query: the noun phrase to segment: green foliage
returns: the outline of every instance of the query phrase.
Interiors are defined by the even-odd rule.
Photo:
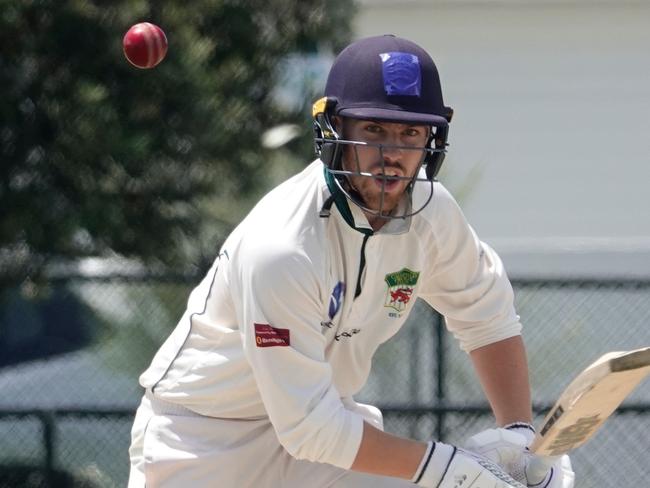
[[[327,52],[340,48],[349,38],[350,0],[224,0],[180,1],[0,0],[0,212],[0,250],[12,257],[13,272],[23,274],[28,262],[35,272],[46,260],[115,253],[152,263],[185,266],[203,253],[215,254],[216,241],[240,218],[209,209],[214,195],[231,203],[228,208],[251,204],[249,197],[268,189],[269,160],[274,156],[259,143],[262,132],[277,123],[305,123],[305,114],[279,108],[271,95],[279,77],[278,67],[290,53]],[[167,58],[153,70],[137,70],[123,58],[121,38],[132,23],[150,21],[164,28],[170,44]],[[308,131],[299,147],[304,150]]]

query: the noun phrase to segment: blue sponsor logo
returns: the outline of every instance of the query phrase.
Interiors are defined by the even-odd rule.
[[[329,309],[328,313],[330,320],[333,319],[341,308],[344,296],[346,285],[342,282],[338,282],[334,288],[332,293],[330,297],[329,305]]]
[[[397,52],[381,53],[384,88],[387,95],[392,96],[421,96],[421,71],[418,57],[409,53]]]

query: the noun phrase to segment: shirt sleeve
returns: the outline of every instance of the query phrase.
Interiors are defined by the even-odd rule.
[[[253,246],[239,258],[231,289],[239,299],[235,300],[246,357],[251,366],[263,402],[281,444],[294,458],[327,463],[346,469],[352,465],[361,441],[363,426],[362,416],[345,408],[332,381],[332,369],[325,356],[325,339],[321,332],[321,292],[316,272],[308,257],[295,249],[285,249],[285,245],[267,244],[263,246]]]
[[[433,235],[429,250],[432,260],[432,270],[423,283],[420,296],[445,317],[446,326],[458,340],[462,349],[467,352],[489,344],[521,334],[522,327],[514,307],[514,293],[499,256],[486,244],[480,241],[472,228],[467,222],[459,206],[442,185],[436,187],[435,214],[431,223]]]

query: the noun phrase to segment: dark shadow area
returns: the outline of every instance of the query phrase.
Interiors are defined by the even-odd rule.
[[[0,367],[11,365],[26,361],[44,358],[77,350],[87,346],[94,338],[92,315],[74,295],[62,285],[53,285],[44,293],[40,293],[33,297],[28,296],[17,288],[5,289],[0,296]]]
[[[41,467],[26,465],[0,465],[0,488],[15,488],[19,487],[24,488],[99,488],[98,484],[91,481],[77,478],[65,471],[55,470],[47,470]]]

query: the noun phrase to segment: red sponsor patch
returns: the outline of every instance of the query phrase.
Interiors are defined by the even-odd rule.
[[[255,335],[255,340],[257,347],[290,346],[290,333],[289,329],[284,329],[272,327],[268,324],[262,324],[254,323]]]

